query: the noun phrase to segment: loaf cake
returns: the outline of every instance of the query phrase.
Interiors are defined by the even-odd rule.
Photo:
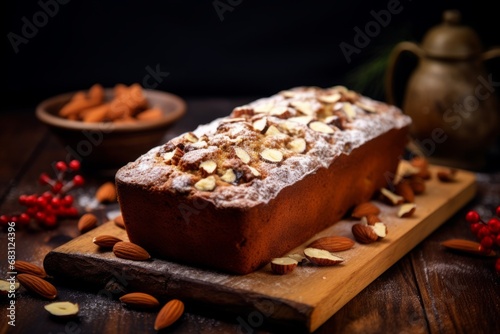
[[[338,221],[355,205],[371,199],[375,191],[385,186],[395,171],[407,141],[410,119],[397,108],[361,95],[342,86],[332,88],[300,87],[288,90],[234,109],[228,116],[199,127],[149,151],[117,172],[116,179],[119,201],[127,232],[131,241],[145,248],[154,256],[178,262],[239,274],[249,273],[305,242],[315,234]]]

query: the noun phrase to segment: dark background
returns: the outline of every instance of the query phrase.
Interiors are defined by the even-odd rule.
[[[201,96],[266,96],[287,88],[300,85],[328,86],[338,84],[345,84],[375,98],[384,99],[383,77],[388,53],[397,42],[404,40],[420,41],[429,28],[440,22],[443,10],[453,8],[461,10],[463,23],[472,26],[480,35],[485,49],[500,44],[498,13],[493,7],[493,1],[455,1],[401,0],[402,12],[392,16],[390,24],[381,30],[359,54],[353,54],[351,63],[347,62],[339,46],[341,42],[354,43],[354,27],[363,28],[373,18],[369,12],[386,9],[389,1],[274,1],[222,0],[233,9],[224,12],[222,22],[215,9],[213,1],[83,1],[73,0],[65,4],[59,4],[57,13],[50,18],[26,44],[20,44],[16,54],[8,38],[10,32],[22,36],[23,16],[33,23],[33,16],[43,10],[38,1],[19,1],[4,3],[3,18],[3,80],[2,110],[33,107],[43,99],[56,94],[90,87],[95,82],[111,87],[117,83],[141,83],[147,74],[147,66],[170,73],[156,88],[186,97]],[[56,0],[41,0],[50,4]]]

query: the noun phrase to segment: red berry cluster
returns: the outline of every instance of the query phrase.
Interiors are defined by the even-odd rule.
[[[77,160],[73,160],[68,163],[60,161],[55,164],[56,176],[53,180],[47,173],[42,173],[39,178],[40,185],[46,185],[50,186],[50,190],[40,195],[34,194],[27,195],[23,194],[19,196],[19,203],[27,208],[24,212],[18,215],[0,215],[0,226],[5,226],[10,222],[14,222],[21,226],[27,226],[33,221],[46,228],[52,228],[56,226],[60,217],[73,217],[78,215],[78,211],[74,204],[74,197],[66,193],[74,188],[84,184],[84,178],[78,174],[74,175],[68,182],[64,179],[67,174],[77,172],[80,168],[80,162]]]
[[[496,216],[491,218],[486,222],[482,221],[480,216],[478,212],[473,210],[469,211],[466,215],[466,219],[470,224],[470,228],[472,232],[476,235],[480,242],[479,250],[486,254],[490,254],[495,246],[500,246],[500,205],[496,209]],[[496,262],[495,267],[496,272],[500,274],[500,258],[498,258]]]

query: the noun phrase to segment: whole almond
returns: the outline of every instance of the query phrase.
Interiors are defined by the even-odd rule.
[[[126,294],[119,298],[121,302],[128,306],[141,309],[151,309],[159,307],[159,301],[154,297],[148,294],[139,292],[130,293]]]
[[[344,251],[350,249],[354,246],[355,242],[351,239],[347,237],[337,236],[330,236],[326,237],[323,237],[316,240],[307,246],[307,248],[313,248],[325,250],[331,252],[337,252]]]
[[[154,326],[154,329],[158,331],[159,330],[167,327],[171,325],[175,322],[181,317],[184,312],[184,303],[177,299],[173,299],[164,305],[157,315]]]
[[[371,215],[377,215],[380,213],[380,209],[374,204],[370,202],[365,202],[355,206],[351,215],[352,217],[360,219],[364,216]]]
[[[401,180],[395,187],[395,193],[401,196],[406,201],[404,202],[413,203],[415,199],[415,196],[413,190],[408,181],[404,180]]]
[[[96,198],[100,203],[115,202],[117,198],[116,187],[115,189],[115,184],[111,182],[107,182],[103,184],[97,189],[95,196]]]
[[[18,280],[23,287],[32,292],[47,299],[55,299],[57,295],[57,290],[52,284],[37,276],[29,274],[18,274],[17,277]]]
[[[121,214],[117,216],[113,219],[113,220],[115,224],[116,225],[124,229],[125,229],[125,225],[124,220],[122,215]]]
[[[87,214],[82,215],[78,222],[78,226],[77,224],[78,229],[81,233],[85,233],[91,230],[96,227],[98,222],[97,218],[94,214],[90,213],[85,213]]]
[[[425,181],[423,178],[413,175],[408,181],[415,195],[418,195],[424,193],[426,188]]]
[[[480,243],[468,240],[460,239],[451,239],[440,243],[441,245],[449,249],[457,251],[462,252],[478,255],[489,256],[496,256],[496,252],[492,250],[488,253],[480,251]]]
[[[22,273],[29,274],[37,276],[41,278],[45,278],[47,275],[44,269],[38,266],[28,262],[19,260],[16,260],[15,264],[15,268],[17,272]]]
[[[372,243],[378,240],[378,236],[377,235],[371,227],[366,225],[360,224],[354,224],[352,227],[352,232],[355,238],[359,243],[368,244]]]
[[[366,224],[372,226],[376,224],[374,223],[382,222],[382,220],[378,217],[380,216],[374,215],[369,215],[362,218],[362,221],[365,220]]]
[[[103,248],[111,248],[118,242],[122,241],[121,239],[114,236],[108,235],[100,235],[98,236],[93,238],[93,243]]]
[[[150,259],[151,256],[149,254],[145,249],[133,243],[124,241],[116,242],[113,248],[113,252],[116,256],[120,258],[138,261],[142,261]]]

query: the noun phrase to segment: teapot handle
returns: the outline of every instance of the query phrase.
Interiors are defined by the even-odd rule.
[[[389,57],[388,67],[386,74],[385,86],[387,102],[390,104],[396,104],[396,99],[394,95],[394,73],[396,65],[400,57],[403,52],[409,52],[420,58],[424,57],[424,52],[416,43],[406,41],[398,43],[391,53]]]
[[[497,48],[493,48],[485,52],[481,55],[481,59],[484,61],[492,59],[500,56],[500,47],[495,47]]]

